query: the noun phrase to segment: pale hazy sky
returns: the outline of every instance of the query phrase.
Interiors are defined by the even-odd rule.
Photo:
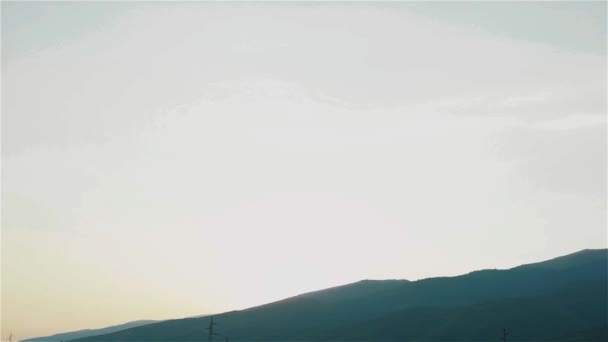
[[[255,3],[15,3],[2,1],[2,338],[12,331],[19,338],[110,325],[138,319],[167,319],[248,307],[308,291],[370,278],[418,278],[460,274],[483,268],[507,268],[585,249],[606,247],[606,2],[548,3],[387,3],[383,4]]]

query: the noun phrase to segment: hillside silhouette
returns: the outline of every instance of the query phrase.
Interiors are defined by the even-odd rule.
[[[459,276],[432,278],[417,281],[397,280],[368,280],[300,295],[257,307],[215,315],[219,330],[230,337],[230,341],[422,341],[500,341],[503,326],[509,330],[509,341],[608,341],[608,249],[583,251],[539,263],[525,265],[506,270],[482,270]],[[204,341],[209,317],[165,321],[103,335],[82,338],[75,341]]]
[[[155,320],[139,320],[116,325],[115,325],[97,329],[84,329],[76,331],[62,333],[46,336],[26,339],[19,342],[57,342],[71,340],[84,337],[93,336],[111,333],[127,329],[157,322],[159,322]]]

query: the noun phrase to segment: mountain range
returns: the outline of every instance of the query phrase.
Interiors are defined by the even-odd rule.
[[[300,295],[248,309],[214,315],[215,329],[219,334],[216,341],[223,341],[226,334],[230,341],[501,341],[506,328],[508,341],[608,341],[608,249],[582,251],[543,262],[525,265],[506,270],[482,270],[459,276],[432,278],[415,281],[399,280],[368,280]],[[120,341],[149,342],[206,341],[210,317],[171,320],[135,327],[107,334],[78,338],[73,341],[109,342]]]

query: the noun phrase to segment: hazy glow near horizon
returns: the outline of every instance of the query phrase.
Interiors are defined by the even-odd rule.
[[[304,292],[369,278],[417,278],[459,274],[482,268],[506,268],[584,249],[606,248],[606,3],[350,3],[154,3],[128,2],[88,3],[2,2],[2,339],[12,330],[19,338],[104,326],[140,319],[167,319],[248,307]]]

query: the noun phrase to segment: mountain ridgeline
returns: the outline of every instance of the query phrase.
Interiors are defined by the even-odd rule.
[[[66,341],[86,337],[112,333],[130,328],[141,326],[148,324],[154,323],[159,321],[149,320],[139,320],[121,324],[98,329],[86,329],[75,331],[63,333],[56,334],[48,336],[32,338],[19,341],[22,342],[55,342]]]
[[[506,270],[486,270],[473,272],[462,276],[433,278],[416,281],[398,280],[364,281],[300,295],[283,300],[244,310],[227,312],[214,317],[218,330],[232,341],[501,341],[503,328],[507,328],[509,341],[608,341],[608,249],[586,250],[540,263],[525,265]],[[96,342],[133,341],[143,342],[158,341],[206,341],[209,317],[165,321],[102,335],[86,337],[75,340]]]

